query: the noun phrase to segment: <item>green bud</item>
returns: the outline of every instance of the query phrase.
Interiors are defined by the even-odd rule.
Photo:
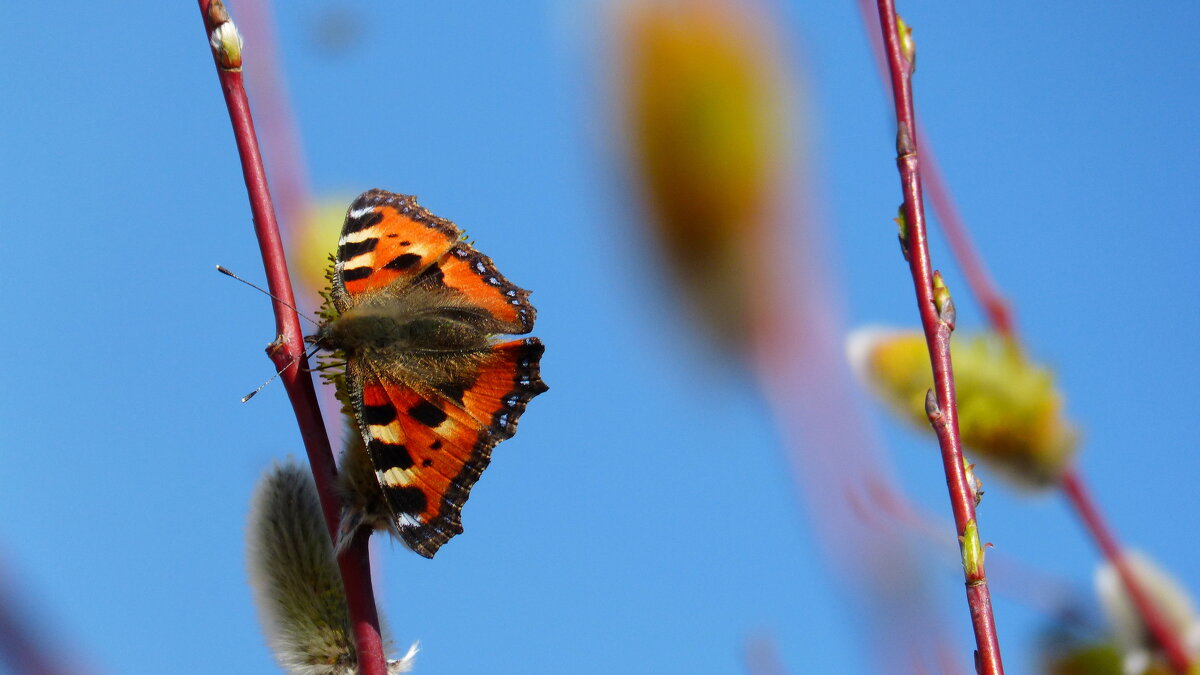
[[[976,521],[972,518],[967,523],[960,541],[964,570],[969,581],[978,580],[982,575],[982,570],[984,555],[983,547],[981,546]]]

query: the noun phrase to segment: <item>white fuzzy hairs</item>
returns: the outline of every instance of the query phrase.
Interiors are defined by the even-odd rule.
[[[357,659],[343,586],[311,473],[307,468],[288,460],[268,470],[258,484],[251,505],[247,534],[249,580],[267,641],[281,667],[291,675],[357,675]],[[388,673],[395,674],[410,671],[418,648],[415,643],[403,658],[388,661]]]

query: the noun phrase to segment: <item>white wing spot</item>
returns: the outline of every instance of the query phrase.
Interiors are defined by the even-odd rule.
[[[406,486],[412,483],[412,474],[408,471],[394,467],[384,472],[377,472],[380,482],[385,485],[391,487],[399,487]]]
[[[403,443],[405,439],[400,436],[399,431],[399,425],[369,425],[368,428],[372,436],[386,443],[396,444]]]
[[[374,238],[378,236],[378,233],[375,228],[371,227],[355,232],[349,233],[341,237],[338,242],[339,246],[349,243],[356,243],[370,238]]]
[[[372,213],[375,209],[374,205],[362,208],[352,210],[348,212],[347,217],[351,219],[358,219],[365,215]]]

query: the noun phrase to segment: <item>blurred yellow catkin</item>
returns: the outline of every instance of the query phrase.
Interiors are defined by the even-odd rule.
[[[345,217],[347,207],[353,196],[337,195],[316,201],[305,211],[300,226],[291,232],[288,262],[293,277],[300,280],[309,292],[308,298],[312,299],[327,286],[326,271],[330,265],[329,256],[336,252],[337,243]]]
[[[784,98],[778,60],[768,26],[754,10],[756,3],[715,0],[681,0],[673,2],[632,2],[624,4],[620,23],[623,66],[619,79],[624,92],[629,143],[635,173],[646,202],[649,223],[678,281],[712,332],[727,343],[745,343],[750,298],[760,271],[755,265],[766,238],[787,145],[783,131]]]
[[[1049,370],[1030,361],[1018,348],[992,334],[955,337],[951,344],[961,437],[971,460],[979,459],[1002,475],[1028,487],[1045,487],[1055,484],[1070,462],[1078,441],[1078,432],[1064,416],[1062,397]],[[932,386],[932,375],[924,335],[917,331],[862,329],[852,334],[848,341],[849,360],[866,384],[892,411],[922,429],[932,431],[925,410],[925,394]]]
[[[1113,644],[1105,642],[1082,643],[1071,637],[1059,635],[1056,631],[1046,643],[1040,646],[1042,666],[1041,671],[1049,675],[1126,675],[1122,665],[1121,654]],[[1151,675],[1149,672],[1140,675]]]

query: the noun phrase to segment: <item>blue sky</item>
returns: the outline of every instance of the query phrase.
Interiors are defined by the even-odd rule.
[[[296,0],[277,16],[282,59],[316,194],[356,193],[374,186],[415,194],[433,211],[460,223],[513,281],[534,291],[548,393],[531,404],[517,437],[501,445],[463,514],[466,528],[432,563],[387,542],[377,548],[379,598],[399,644],[420,640],[419,673],[741,672],[746,640],[770,635],[790,672],[866,672],[859,615],[823,565],[764,405],[750,382],[722,369],[661,281],[631,209],[611,131],[605,2],[338,3]],[[7,582],[76,657],[100,673],[273,672],[245,583],[243,529],[252,486],[272,460],[303,452],[282,387],[271,386],[247,406],[237,400],[272,372],[260,349],[273,337],[267,301],[212,272],[216,263],[262,278],[232,136],[194,2],[122,6],[73,2],[10,5],[0,78],[0,249],[11,264],[1,292],[10,315],[0,428],[0,560]],[[1194,589],[1200,587],[1200,551],[1181,520],[1195,513],[1198,300],[1200,107],[1200,6],[1157,1],[1121,9],[1089,3],[907,3],[900,4],[918,42],[917,106],[958,201],[1035,354],[1057,368],[1072,415],[1086,432],[1081,467],[1119,531]],[[809,119],[807,165],[833,248],[825,254],[852,323],[914,324],[913,294],[889,223],[899,201],[890,117],[853,2],[780,2],[776,8]],[[979,512],[983,536],[1004,555],[1088,588],[1095,554],[1058,497],[1032,498],[994,487]],[[932,512],[948,515],[943,478],[930,441],[875,415],[907,494]],[[992,591],[1009,672],[1029,672],[1036,631],[1046,619],[997,582]],[[971,652],[960,580],[951,562],[932,562],[927,584],[953,628],[957,654]],[[336,10],[358,21],[350,43],[335,51],[319,46],[319,27]],[[933,256],[953,289],[963,285],[939,240]],[[981,324],[964,291],[956,294],[963,329]]]

